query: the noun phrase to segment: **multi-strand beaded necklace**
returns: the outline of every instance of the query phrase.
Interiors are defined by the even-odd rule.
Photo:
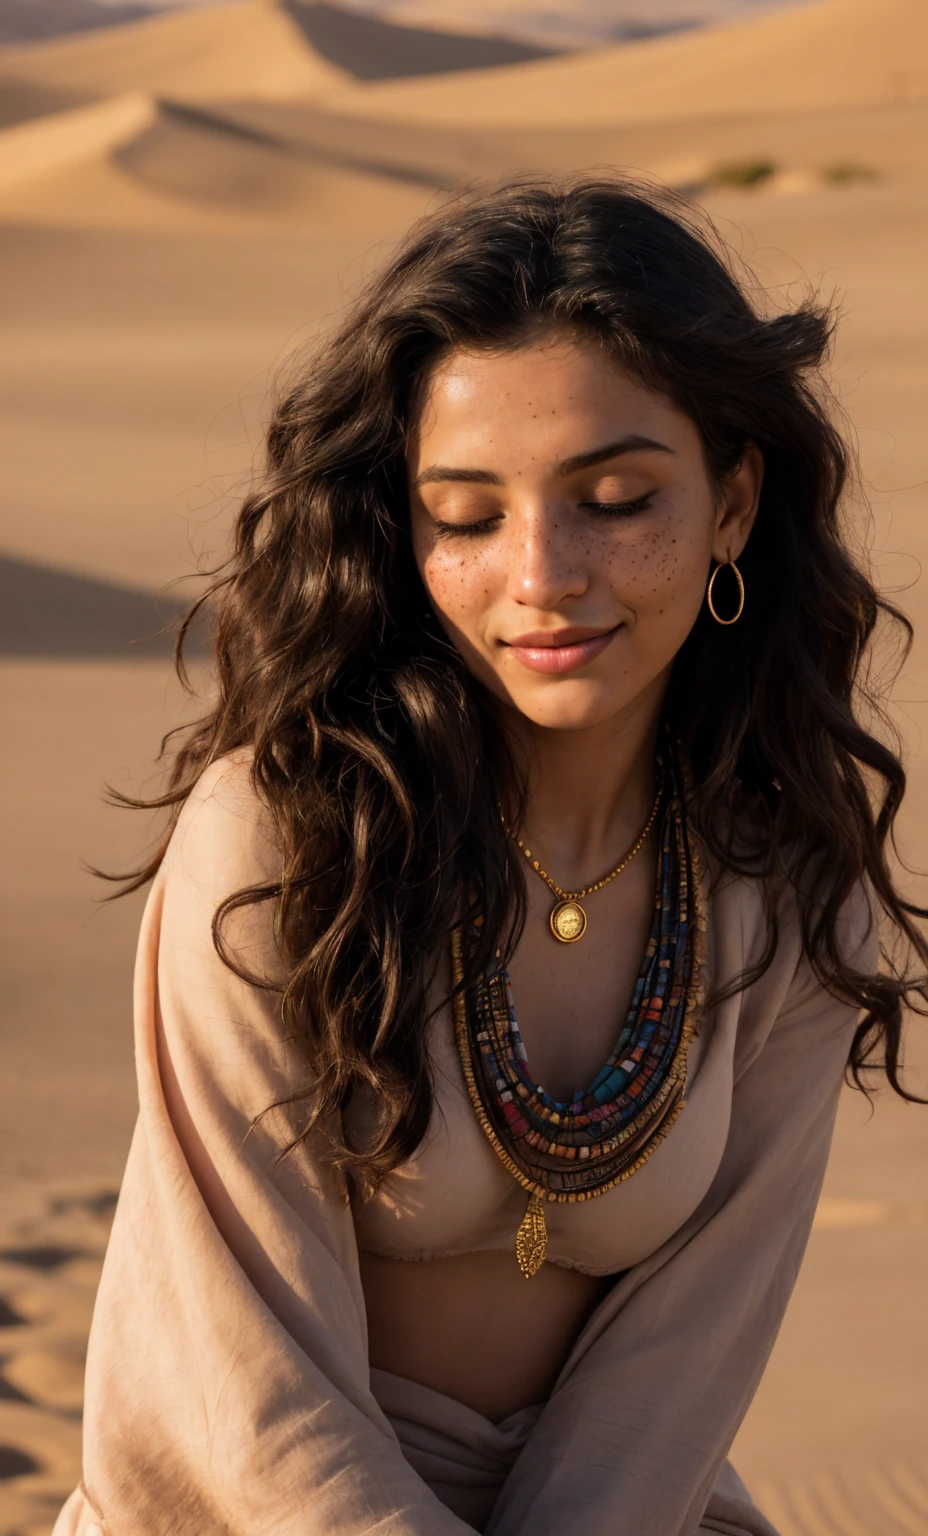
[[[610,1056],[588,1088],[568,1103],[555,1102],[531,1079],[506,969],[501,965],[489,969],[474,987],[455,992],[455,1032],[463,1073],[477,1118],[504,1166],[530,1195],[527,1209],[516,1237],[516,1256],[526,1278],[535,1274],[544,1262],[547,1246],[545,1203],[574,1203],[597,1197],[638,1171],[668,1132],[684,1105],[687,1053],[702,1004],[702,963],[705,923],[698,852],[687,828],[685,794],[680,761],[668,739],[658,754],[658,781],[661,786],[661,821],[654,918],[629,1009]],[[463,978],[465,935],[459,930],[452,941],[455,988]]]

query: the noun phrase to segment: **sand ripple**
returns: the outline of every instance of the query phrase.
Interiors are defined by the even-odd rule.
[[[97,1188],[50,1193],[35,1201],[38,1213],[25,1219],[8,1219],[0,1228],[0,1536],[47,1536],[59,1509],[80,1475],[82,1395],[86,1342],[114,1201],[114,1191]]]

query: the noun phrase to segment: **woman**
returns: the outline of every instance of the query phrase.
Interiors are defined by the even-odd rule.
[[[905,782],[897,756],[861,722],[861,666],[880,611],[900,623],[847,551],[839,511],[849,456],[814,387],[831,321],[815,304],[765,319],[685,207],[615,180],[516,186],[454,202],[412,234],[272,420],[266,481],[242,508],[231,558],[213,586],[218,695],[177,753],[169,795],[174,828],[135,886],[154,876],[140,940],[136,994],[140,1113],[95,1314],[88,1369],[85,1480],[58,1521],[57,1532],[445,1536],[475,1528],[503,1536],[603,1531],[615,1536],[770,1533],[725,1457],[762,1372],[797,1273],[825,1166],[842,1075],[881,1060],[897,1090],[902,1003],[923,987],[900,967],[878,974],[877,919],[928,959],[887,867],[886,846]]]

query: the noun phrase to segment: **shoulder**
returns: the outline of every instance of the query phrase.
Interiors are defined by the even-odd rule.
[[[161,942],[164,954],[194,956],[211,967],[217,962],[216,937],[220,932],[223,953],[254,975],[281,978],[285,970],[278,944],[279,897],[276,888],[283,871],[283,860],[272,813],[253,780],[253,753],[242,750],[219,758],[205,769],[183,805],[158,876],[161,893]]]
[[[183,1117],[193,1103],[200,1116],[235,1115],[236,1136],[247,1131],[250,1119],[304,1080],[306,1066],[287,1041],[281,1014],[281,994],[290,973],[278,938],[280,860],[271,813],[253,780],[251,752],[241,751],[220,758],[205,768],[183,804],[150,900],[139,950],[137,1003],[139,1062],[161,1076],[176,1108],[184,1097]]]
[[[725,869],[698,838],[697,847],[701,887],[710,928],[740,935],[741,967],[754,965],[765,951],[773,925],[778,939],[773,965],[777,972],[792,975],[804,960],[803,926],[813,929],[821,909],[823,888],[827,895],[828,882],[818,882],[818,891],[811,866],[798,874],[785,872],[773,880]],[[857,880],[838,908],[834,921],[836,949],[844,965],[866,972],[875,970],[878,961],[880,905],[868,877]],[[735,946],[728,944],[726,948],[730,955]],[[819,860],[819,872],[827,856]]]
[[[740,1075],[760,1053],[773,1033],[790,1034],[794,1024],[807,1041],[807,1026],[822,1032],[845,1034],[856,1022],[860,1011],[832,990],[810,958],[803,937],[804,890],[786,879],[774,883],[716,870],[706,884],[708,927],[709,991],[725,993],[741,974],[763,962],[770,938],[772,922],[776,924],[776,947],[768,966],[737,993],[736,1076]],[[842,965],[863,975],[875,975],[879,961],[879,906],[868,880],[859,880],[841,905],[835,920],[835,936]]]
[[[175,883],[192,882],[215,894],[221,889],[223,896],[244,886],[274,882],[279,878],[282,864],[280,845],[272,811],[258,790],[253,773],[254,756],[251,748],[243,748],[215,760],[204,769],[182,807],[167,850],[163,866],[165,877]]]

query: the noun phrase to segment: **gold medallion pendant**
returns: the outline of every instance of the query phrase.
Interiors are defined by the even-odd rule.
[[[662,798],[662,790],[658,789],[649,815],[636,841],[616,866],[599,880],[577,891],[568,891],[561,888],[521,839],[515,836],[506,825],[504,813],[500,809],[500,816],[507,834],[512,837],[534,871],[548,887],[557,901],[549,916],[550,930],[555,939],[563,943],[574,943],[582,938],[587,928],[587,915],[580,901],[600,890],[621,874],[642,847],[655,821]]]
[[[549,920],[552,933],[562,943],[574,943],[582,937],[587,927],[587,918],[584,909],[575,899],[565,899],[557,903],[552,909]]]

